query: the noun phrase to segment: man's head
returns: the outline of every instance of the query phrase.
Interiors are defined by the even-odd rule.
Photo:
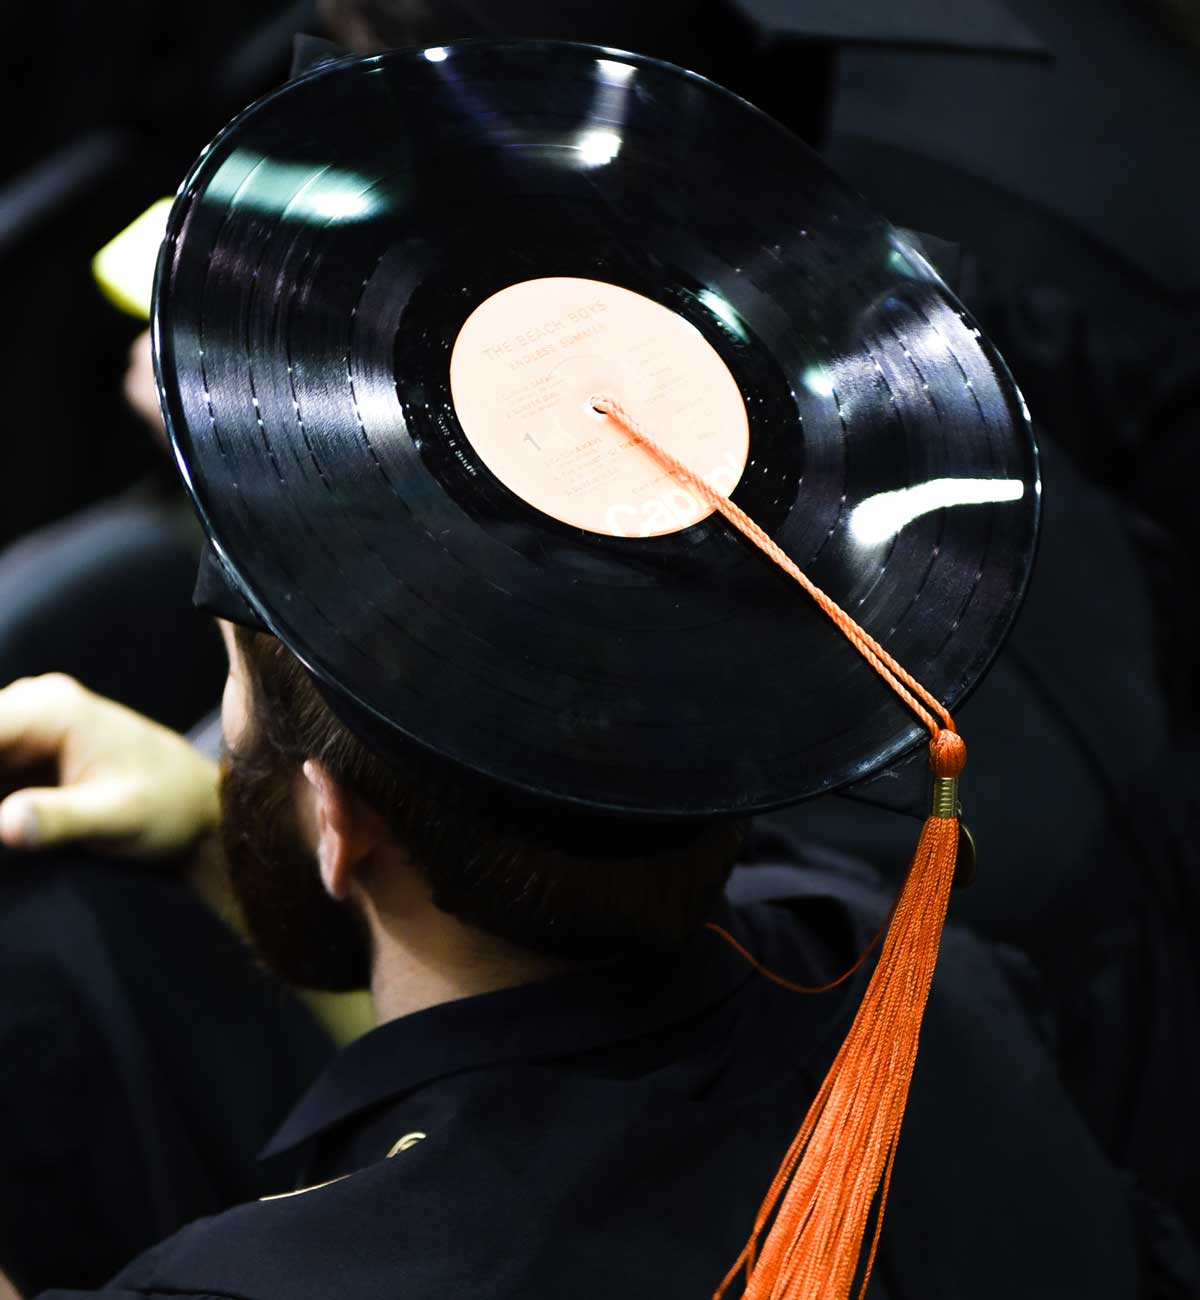
[[[420,900],[498,944],[560,960],[602,960],[624,952],[675,948],[697,929],[722,888],[740,846],[743,826],[736,822],[660,825],[560,809],[527,799],[415,754],[408,761],[385,759],[368,748],[336,718],[300,663],[274,637],[225,626],[231,669],[223,707],[228,756],[223,787],[223,833],[233,881],[248,926],[265,960],[289,981],[308,987],[341,989],[366,986],[370,977],[372,946],[390,921]]]

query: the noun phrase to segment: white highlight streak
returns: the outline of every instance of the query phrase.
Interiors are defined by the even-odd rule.
[[[945,479],[932,480],[906,488],[878,494],[863,501],[852,512],[849,526],[853,540],[864,545],[877,544],[895,536],[910,522],[937,509],[962,505],[985,504],[1018,501],[1024,496],[1025,484],[1018,479]]]
[[[621,146],[621,137],[614,132],[606,130],[592,130],[586,132],[580,137],[578,146],[583,162],[589,166],[600,166],[612,161],[617,155]]]

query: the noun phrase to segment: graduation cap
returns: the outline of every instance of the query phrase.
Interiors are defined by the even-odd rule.
[[[1050,282],[1069,289],[1090,317],[1144,344],[1149,327],[1163,330],[1154,344],[1160,348],[1177,328],[1177,312],[1200,291],[1200,246],[1193,217],[1200,200],[1200,169],[1185,160],[1196,157],[1200,99],[1195,50],[1155,29],[1168,4],[1104,5],[1081,21],[1065,6],[1023,7],[1034,22],[1045,22],[1055,58],[1045,67],[1030,59],[956,59],[957,48],[931,49],[894,63],[886,51],[863,48],[844,61],[832,128],[840,165],[871,195],[904,205],[915,222],[954,221],[977,255],[1019,283]]]
[[[210,540],[209,592],[230,589],[229,614],[267,628],[301,661],[339,718],[381,755],[420,752],[539,805],[656,826],[747,815],[870,777],[916,751],[932,771],[932,802],[858,1015],[768,1194],[742,1257],[753,1294],[837,1299],[874,1256],[863,1240],[880,1221],[962,833],[957,785],[966,755],[950,711],[987,669],[1015,616],[1033,560],[1041,491],[1028,413],[1003,363],[914,244],[876,215],[794,137],[726,92],[676,68],[607,48],[539,41],[473,41],[319,64],[239,117],[199,159],[173,206],[155,288],[154,351],[175,456]]]
[[[721,80],[794,129],[817,148],[826,141],[839,51],[849,47],[937,50],[1023,59],[1047,57],[1049,52],[1038,36],[998,0],[800,0],[722,0],[745,34]]]

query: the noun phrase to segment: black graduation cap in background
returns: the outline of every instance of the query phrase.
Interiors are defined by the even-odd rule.
[[[840,49],[853,46],[944,51],[1011,58],[1046,58],[1050,52],[1033,32],[997,0],[721,0],[742,25],[746,36],[739,66],[726,70],[725,83],[789,126],[817,148],[825,144]]]
[[[738,92],[814,144],[823,142],[838,50],[849,46],[948,51],[1005,58],[1045,58],[1050,54],[1043,42],[999,0],[779,0],[608,0],[600,5],[591,0],[431,0],[426,23],[432,43],[479,35],[556,39],[587,42],[651,55],[695,70]],[[379,15],[381,33],[394,7],[390,0],[369,0],[363,11]],[[296,20],[311,30],[313,14],[304,21]]]
[[[738,92],[816,145],[824,139],[837,52],[840,46],[855,45],[947,50],[1012,57],[1045,57],[1049,53],[1038,37],[998,0],[784,0],[617,0],[601,5],[582,0],[459,0],[460,9],[490,34],[584,40],[649,53],[693,68]]]
[[[1082,302],[1095,325],[1121,332],[1120,316],[1137,303],[1138,318],[1126,326],[1131,352],[1137,354],[1151,330],[1160,330],[1161,347],[1172,349],[1178,324],[1160,305],[1173,298],[1181,305],[1200,291],[1200,247],[1193,215],[1200,200],[1200,171],[1196,167],[1200,97],[1196,46],[1169,30],[1169,4],[1101,0],[1083,7],[1072,0],[1007,0],[1043,32],[1055,55],[1050,64],[1027,59],[988,60],[984,51],[857,48],[841,61],[831,133],[834,165],[896,218],[929,226],[939,217],[948,235],[968,239],[974,251],[1013,281],[1061,285]]]
[[[998,0],[808,0],[726,0],[726,7],[741,15],[761,41],[796,39],[827,42],[917,46],[927,48],[961,48],[978,52],[1038,55],[1046,52],[1041,40]],[[458,0],[459,7],[482,27],[513,36],[548,36],[561,30],[576,38],[667,27],[701,9],[717,7],[688,0],[658,0],[651,6],[640,0],[610,0],[600,6],[589,0]]]
[[[1048,52],[1041,39],[998,0],[844,0],[730,0],[732,7],[744,15],[764,41],[795,41],[956,49],[972,52],[1044,57]]]

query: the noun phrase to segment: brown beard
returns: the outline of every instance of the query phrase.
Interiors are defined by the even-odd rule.
[[[332,899],[323,886],[317,860],[303,842],[294,802],[294,784],[299,767],[255,739],[228,753],[222,763],[220,832],[232,889],[252,943],[264,965],[289,984],[305,988],[337,992],[368,987],[370,980],[370,947],[362,920],[352,906]]]

